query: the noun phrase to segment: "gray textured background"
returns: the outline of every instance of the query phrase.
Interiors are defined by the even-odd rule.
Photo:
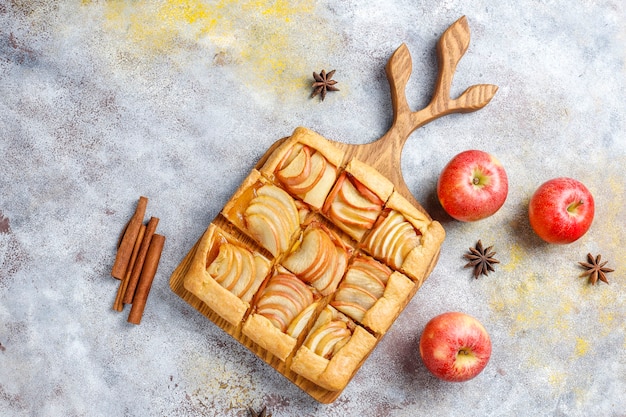
[[[246,416],[246,408],[268,405],[274,416],[620,416],[626,416],[626,257],[625,253],[626,115],[626,7],[623,1],[454,1],[276,1],[14,1],[0,0],[0,408],[2,416]],[[453,82],[454,95],[474,83],[492,83],[501,87],[492,102],[479,112],[442,118],[416,131],[406,143],[401,169],[414,196],[448,231],[439,265],[340,398],[332,405],[318,404],[173,294],[167,285],[171,273],[268,146],[301,124],[337,141],[365,144],[383,135],[391,123],[389,91],[383,68],[390,54],[404,41],[413,56],[413,74],[408,87],[409,102],[415,110],[428,102],[436,76],[435,43],[443,31],[462,15],[468,16],[472,40]],[[127,314],[111,311],[118,282],[109,276],[118,235],[141,195],[149,196],[148,214],[161,218],[158,230],[168,238],[141,326],[126,324]],[[441,383],[427,373],[416,350],[419,334],[430,317],[448,310],[462,310],[480,319],[490,331],[494,347],[491,363],[476,379],[460,384]],[[437,203],[434,190],[439,171],[457,153],[474,147],[495,154],[509,173],[510,191],[505,207],[489,219],[467,225],[450,220]],[[557,176],[570,176],[583,181],[596,197],[596,219],[583,239],[565,247],[543,244],[529,229],[525,207],[540,183]],[[494,246],[501,263],[494,274],[474,281],[461,255],[479,239]],[[608,276],[611,284],[587,285],[577,264],[589,252],[600,253],[616,271]],[[323,103],[309,97],[312,71],[337,69],[340,92],[329,94]]]

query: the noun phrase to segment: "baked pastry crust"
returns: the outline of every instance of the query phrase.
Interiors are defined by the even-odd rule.
[[[285,361],[295,348],[297,340],[274,326],[267,318],[259,314],[251,314],[245,322],[242,329],[242,333],[264,349],[271,353],[282,361]]]
[[[239,326],[250,306],[249,302],[241,299],[215,281],[207,271],[207,260],[210,251],[215,251],[220,244],[226,241],[244,247],[213,224],[210,224],[200,241],[184,279],[184,287],[197,297],[222,318],[234,326]],[[267,275],[270,268],[270,262],[263,256],[251,250],[255,262],[256,274],[251,293],[256,293],[263,280]]]
[[[362,362],[366,358],[377,343],[377,339],[363,328],[358,325],[349,340],[338,352],[334,354],[330,360],[318,355],[305,346],[301,346],[294,357],[290,369],[300,375],[306,378],[316,384],[330,391],[335,391],[343,389],[347,384]]]
[[[353,158],[346,166],[345,170],[356,178],[360,182],[367,187],[379,197],[385,203],[391,195],[394,189],[393,183],[375,169],[355,158]]]

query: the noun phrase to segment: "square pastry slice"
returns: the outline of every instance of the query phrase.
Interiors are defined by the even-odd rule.
[[[292,195],[296,196],[316,210],[320,210],[327,196],[337,177],[339,168],[343,161],[344,153],[337,148],[329,141],[315,132],[299,126],[288,139],[274,151],[260,170],[261,174],[278,183]]]
[[[371,229],[382,210],[385,203],[393,191],[393,184],[375,169],[353,158],[338,178],[322,209],[322,213],[335,224],[355,240],[359,242],[367,231]]]
[[[268,351],[283,361],[292,353],[302,332],[307,326],[317,307],[319,296],[313,289],[287,270],[279,266],[274,271],[273,275],[261,290],[252,313],[245,322],[242,330],[243,334]]]
[[[445,235],[443,227],[436,221],[431,221],[420,211],[398,193],[394,191],[387,202],[384,210],[371,231],[363,242],[362,246],[366,252],[394,269],[403,273],[421,284],[425,274],[430,266],[431,261],[435,258]]]
[[[302,209],[286,191],[263,178],[257,170],[253,170],[226,205],[222,211],[223,216],[276,257],[287,251],[300,230],[300,225],[302,218]]]
[[[359,253],[352,261],[344,278],[338,288],[330,304],[357,322],[377,333],[382,335],[387,331],[407,303],[415,284],[408,278],[402,274],[393,270],[369,256]]]
[[[313,220],[308,225],[290,253],[280,262],[284,267],[315,288],[324,296],[328,295],[335,291],[336,287],[346,271],[347,264],[352,252],[352,248],[346,244],[337,233],[319,221]]]
[[[245,246],[213,224],[210,224],[200,241],[184,280],[184,285],[186,289],[197,297],[212,310],[225,320],[234,326],[238,326],[243,319],[253,297],[270,271],[270,262],[265,257]]]
[[[303,344],[298,350],[292,361],[291,370],[318,385],[330,391],[335,391],[343,389],[364,360],[374,347],[377,341],[375,337],[331,306],[327,305],[321,312]]]

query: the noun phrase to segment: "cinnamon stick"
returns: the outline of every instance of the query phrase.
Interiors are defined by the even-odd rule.
[[[126,228],[116,254],[116,258],[113,266],[111,274],[114,278],[123,279],[127,271],[134,246],[141,226],[144,218],[148,201],[147,197],[141,196],[137,204],[137,207]]]
[[[121,280],[115,300],[113,305],[113,309],[117,311],[122,311],[124,306],[123,299],[130,279],[131,273],[136,261],[137,255],[145,233],[146,227],[144,224],[141,224],[140,228],[133,250],[126,273],[123,280]]]
[[[157,227],[159,219],[155,217],[151,217],[147,225],[135,263],[132,268],[132,270],[124,296],[123,301],[124,304],[132,304],[136,289],[142,269],[144,265],[150,244]]]
[[[136,325],[140,324],[147,300],[158,266],[166,237],[158,234],[154,234],[151,240],[136,290],[128,320],[128,322]]]

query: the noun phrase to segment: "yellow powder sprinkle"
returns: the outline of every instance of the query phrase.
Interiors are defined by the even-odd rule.
[[[580,357],[586,354],[589,349],[589,344],[585,339],[578,337],[576,340],[575,353],[577,357]]]
[[[146,56],[171,55],[190,46],[206,48],[197,50],[198,56],[206,56],[207,63],[221,65],[230,64],[241,79],[242,84],[261,88],[272,89],[274,93],[289,93],[285,89],[298,90],[306,85],[311,68],[305,57],[316,63],[326,63],[324,56],[337,48],[335,39],[339,38],[326,28],[315,9],[315,2],[300,0],[262,0],[250,1],[220,0],[211,2],[198,0],[168,0],[158,3],[145,0],[139,0],[131,3],[116,1],[106,2],[105,29],[124,35],[126,40],[125,53]],[[302,42],[302,32],[307,33],[307,42]]]

